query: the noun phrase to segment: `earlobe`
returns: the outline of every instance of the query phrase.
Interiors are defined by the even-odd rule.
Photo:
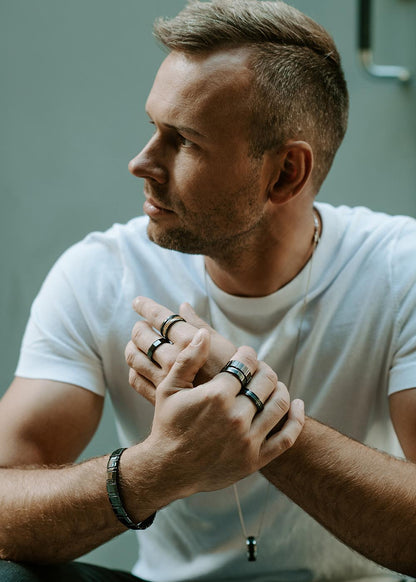
[[[276,172],[270,188],[270,198],[274,203],[283,204],[303,192],[305,187],[309,181],[312,172],[313,164],[313,152],[311,147],[307,142],[301,141],[292,141],[276,154]]]

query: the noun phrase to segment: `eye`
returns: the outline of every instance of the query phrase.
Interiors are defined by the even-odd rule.
[[[177,137],[178,141],[182,146],[186,147],[190,147],[194,145],[194,143],[190,140],[179,133],[177,133]]]

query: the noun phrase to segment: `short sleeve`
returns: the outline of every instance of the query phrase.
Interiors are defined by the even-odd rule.
[[[389,394],[402,390],[416,387],[416,221],[412,219],[407,219],[397,239],[392,255],[391,271],[392,277],[392,287],[395,299],[394,318],[395,316],[394,350],[392,364],[389,377]]]
[[[95,332],[96,306],[94,302],[94,294],[91,289],[91,282],[94,278],[94,274],[87,275],[90,252],[85,253],[84,245],[79,243],[68,250],[56,263],[45,280],[32,306],[22,343],[20,355],[15,375],[22,377],[53,380],[77,385],[101,395],[105,395],[105,383],[102,363]]]

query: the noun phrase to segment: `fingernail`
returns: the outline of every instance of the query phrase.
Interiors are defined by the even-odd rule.
[[[304,406],[304,401],[300,399],[295,399],[294,401],[293,399],[293,404],[297,407],[299,411],[304,412],[305,404]]]

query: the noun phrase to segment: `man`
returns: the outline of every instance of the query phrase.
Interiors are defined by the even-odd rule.
[[[346,129],[347,94],[336,48],[325,30],[283,3],[238,1],[191,4],[174,20],[157,24],[157,35],[170,51],[158,73],[146,106],[155,134],[130,165],[131,172],[145,181],[145,217],[91,236],[65,254],[51,272],[32,309],[15,380],[0,406],[2,445],[0,556],[36,566],[2,563],[2,580],[135,580],[130,575],[65,563],[131,527],[138,527],[140,553],[134,574],[146,580],[243,579],[268,580],[338,578],[397,577],[344,546],[339,540],[381,565],[414,576],[416,560],[412,542],[416,530],[414,465],[369,448],[370,443],[394,454],[394,431],[388,416],[388,392],[391,417],[406,456],[416,459],[414,427],[416,361],[414,302],[414,220],[313,203]],[[73,465],[97,426],[105,388],[111,391],[124,451],[115,451],[108,466],[108,498],[105,484],[108,456]],[[150,403],[128,386],[123,347],[134,330],[126,351],[131,383]],[[186,304],[174,315],[185,300],[217,331],[209,329]],[[145,319],[138,324],[129,304],[140,293],[134,307]],[[305,401],[310,418],[304,422],[301,399]],[[287,411],[288,420],[277,428]]]

